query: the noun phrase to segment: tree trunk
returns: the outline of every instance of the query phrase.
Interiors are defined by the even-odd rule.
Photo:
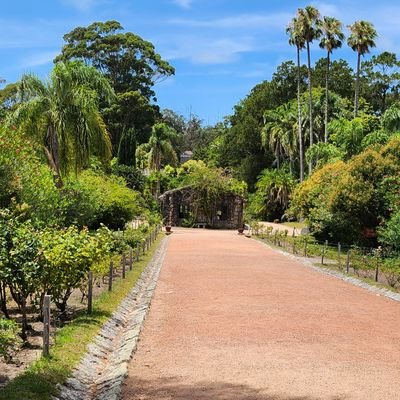
[[[304,173],[303,148],[302,127],[301,104],[301,92],[300,83],[301,85],[300,78],[301,80],[300,71],[300,49],[301,48],[297,47],[297,91],[298,113],[298,129],[299,149],[299,153],[300,175],[300,182],[303,182],[304,178]]]
[[[354,117],[355,119],[358,115],[359,97],[359,86],[360,72],[361,56],[360,52],[358,52],[357,65],[356,81],[355,88],[355,92],[354,111]]]
[[[310,141],[309,146],[310,148],[313,144],[313,120],[312,99],[312,89],[311,74],[311,70],[310,49],[310,44],[311,43],[307,42],[307,46],[308,68],[308,78],[309,100],[309,126],[310,132],[309,133]],[[311,159],[310,158],[309,165],[309,175],[313,174],[312,173],[313,163]]]
[[[0,282],[0,304],[1,310],[6,318],[8,319],[10,318],[9,315],[7,305],[7,304],[6,285],[4,283]]]
[[[327,143],[328,141],[328,111],[329,91],[329,83],[330,63],[330,53],[328,50],[327,55],[326,78],[325,87],[325,111],[324,132],[324,142]]]
[[[21,299],[20,303],[21,308],[22,318],[21,337],[23,341],[26,341],[27,339],[27,335],[26,333],[28,329],[27,317],[26,302],[26,297],[22,294],[20,295]]]

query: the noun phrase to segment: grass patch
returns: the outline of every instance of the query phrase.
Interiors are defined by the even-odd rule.
[[[308,227],[306,222],[286,222],[282,223],[283,226],[287,226],[292,228],[299,229],[307,228]]]
[[[55,343],[51,348],[51,355],[49,359],[42,358],[35,362],[22,374],[13,380],[4,388],[0,390],[0,400],[47,400],[57,393],[56,385],[65,381],[85,353],[87,345],[91,343],[102,326],[116,309],[121,302],[129,293],[137,281],[141,273],[150,260],[161,241],[163,235],[159,235],[149,252],[141,257],[140,261],[134,263],[133,271],[126,271],[126,280],[118,279],[113,284],[113,292],[103,292],[93,303],[93,313],[89,315],[83,312],[67,325],[57,331],[55,338]]]

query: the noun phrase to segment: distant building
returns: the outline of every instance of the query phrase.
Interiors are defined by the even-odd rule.
[[[161,206],[162,214],[165,224],[173,226],[194,226],[225,229],[237,229],[243,227],[243,217],[244,201],[243,197],[232,193],[227,193],[224,195],[212,205],[208,204],[207,209],[203,209],[201,198],[191,186],[182,188],[174,189],[166,192],[159,198]]]
[[[180,160],[181,164],[182,164],[192,159],[193,157],[193,152],[189,150],[188,150],[181,153],[180,158]]]

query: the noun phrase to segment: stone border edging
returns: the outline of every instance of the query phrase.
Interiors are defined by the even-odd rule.
[[[276,252],[289,258],[291,258],[299,262],[308,268],[313,269],[313,270],[322,274],[328,275],[362,288],[367,290],[372,293],[376,294],[378,296],[383,296],[388,298],[394,301],[400,302],[400,294],[391,291],[387,289],[375,286],[361,280],[355,277],[349,276],[343,273],[314,265],[310,260],[303,257],[297,256],[275,248],[266,243],[256,239],[256,241]]]
[[[122,385],[128,373],[128,363],[136,349],[139,338],[157,283],[163,262],[169,237],[165,237],[150,262],[142,273],[135,286],[100,330],[93,343],[88,346],[87,352],[74,371],[64,384],[57,386],[61,394],[51,399],[55,400],[118,400],[122,389]]]

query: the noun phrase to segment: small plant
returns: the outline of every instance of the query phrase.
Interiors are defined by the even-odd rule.
[[[1,318],[0,321],[0,357],[2,358],[7,362],[11,362],[14,355],[21,345],[22,341],[18,335],[18,327],[15,321],[10,320]]]

